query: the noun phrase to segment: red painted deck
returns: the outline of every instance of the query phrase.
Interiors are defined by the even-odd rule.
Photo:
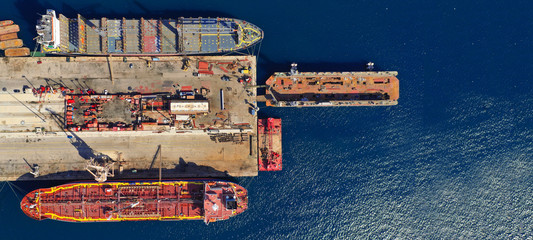
[[[282,170],[282,155],[281,132],[281,119],[267,118],[269,119],[258,119],[258,140],[260,153],[258,157],[258,165],[260,171],[278,171]]]
[[[25,214],[36,220],[50,219],[73,222],[139,221],[148,220],[203,220],[207,223],[227,219],[242,212],[247,209],[247,191],[242,187],[234,183],[222,181],[212,181],[193,180],[189,181],[133,182],[87,183],[77,183],[61,185],[56,187],[35,190],[25,196],[21,203],[21,208]]]
[[[158,31],[159,26],[159,22],[157,20],[151,19],[149,20],[143,20],[142,23],[142,31],[143,35],[142,40],[142,44],[143,52],[148,53],[152,53],[159,52]]]
[[[157,40],[155,36],[144,36],[143,38],[143,42],[144,52],[150,53],[158,51],[157,50]]]

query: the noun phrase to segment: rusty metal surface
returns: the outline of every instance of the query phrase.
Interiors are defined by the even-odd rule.
[[[396,105],[399,97],[399,80],[396,78],[397,72],[339,72],[335,73],[321,72],[317,73],[311,72],[292,74],[288,73],[276,73],[267,80],[267,105],[274,106],[336,106],[381,105]]]

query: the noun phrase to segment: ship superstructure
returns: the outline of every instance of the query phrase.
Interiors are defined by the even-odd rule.
[[[37,220],[51,219],[69,222],[102,222],[125,221],[164,220],[203,220],[206,224],[220,220],[224,220],[241,213],[247,209],[247,191],[241,186],[231,182],[212,180],[168,180],[164,181],[129,181],[98,183],[71,183],[49,188],[35,190],[27,194],[21,202],[21,208],[26,215]]]
[[[382,106],[397,105],[399,96],[399,81],[396,77],[398,72],[392,71],[383,71],[377,72],[373,71],[359,72],[298,72],[296,64],[293,64],[290,72],[282,72],[274,73],[266,82],[267,87],[266,96],[266,106],[285,107],[337,106]]]
[[[174,19],[109,19],[105,18],[97,19],[86,19],[78,14],[77,18],[68,18],[61,14],[57,15],[54,10],[48,10],[37,23],[36,28],[38,34],[37,42],[41,47],[42,52],[51,54],[72,55],[188,55],[223,53],[241,50],[251,46],[262,40],[263,32],[260,28],[246,21],[230,18],[186,18],[182,17]]]

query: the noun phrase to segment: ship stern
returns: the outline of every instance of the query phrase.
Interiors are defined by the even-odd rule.
[[[390,97],[391,101],[393,101],[397,102],[399,98],[399,81],[395,74],[391,78],[391,86]]]
[[[243,187],[237,184],[234,184],[235,197],[236,207],[234,211],[233,216],[237,215],[243,212],[248,209],[248,195],[247,190]]]

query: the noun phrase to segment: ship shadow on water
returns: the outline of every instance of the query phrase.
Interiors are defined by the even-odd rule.
[[[189,178],[214,178],[228,180],[234,180],[235,178],[228,174],[227,171],[220,171],[210,166],[198,165],[193,162],[187,162],[180,160],[180,164],[174,164],[174,168],[162,168],[161,173],[162,179]],[[66,171],[43,175],[36,178],[30,173],[27,173],[19,177],[16,181],[36,180],[59,181],[70,181],[87,180],[89,181],[94,180],[94,177],[84,170],[82,171]],[[126,169],[120,174],[116,166],[115,168],[115,177],[109,177],[108,181],[128,179],[145,179],[158,180],[159,176],[159,168],[147,169],[138,169],[134,168]]]
[[[352,72],[367,71],[367,63],[370,61],[363,60],[355,62],[305,62],[301,61],[285,62],[276,62],[272,60],[268,57],[264,55],[259,55],[257,61],[258,63],[256,68],[261,70],[258,72],[257,81],[258,84],[264,84],[269,77],[276,72],[289,72],[291,68],[291,64],[295,62],[298,64],[298,72]],[[395,71],[393,70],[384,70],[379,68],[379,65],[376,65],[373,71]]]
[[[33,42],[29,42],[25,41],[27,39],[31,39],[37,35],[35,27],[37,21],[41,17],[37,14],[44,14],[47,8],[37,0],[18,0],[14,2],[14,5],[18,11],[18,13],[21,17],[21,18],[24,23],[14,22],[21,27],[19,35],[24,38],[24,43],[32,49],[36,44]],[[26,26],[23,30],[22,26]],[[28,38],[22,36],[30,36]]]
[[[126,11],[115,11],[113,7],[96,3],[84,6],[85,7],[74,7],[66,2],[62,2],[60,8],[54,8],[54,4],[46,2],[42,4],[37,0],[20,0],[14,3],[19,12],[29,25],[28,32],[35,33],[34,26],[39,17],[39,14],[44,14],[47,9],[55,9],[57,14],[62,14],[69,18],[76,18],[78,13],[79,14],[86,18],[100,18],[104,17],[110,19],[116,19],[129,18],[140,19],[141,17],[147,19],[163,19],[185,17],[211,17],[213,18],[220,17],[237,18],[225,12],[205,10],[183,9],[173,9],[172,7],[168,7],[164,10],[150,10],[139,1],[132,1],[128,7],[123,6],[121,9]]]
[[[176,9],[168,8],[165,10],[155,11],[150,9],[142,4],[141,1],[133,1],[133,4],[137,6],[141,11],[140,13],[126,13],[126,18],[130,17],[133,18],[140,18],[140,17],[157,19],[161,18],[163,19],[167,18],[190,17],[202,17],[206,18],[209,17],[213,18],[220,17],[235,18],[240,19],[237,17],[232,15],[225,12],[208,10],[200,10],[180,9]],[[115,14],[121,14],[120,12]]]
[[[14,183],[24,191],[26,191],[21,194],[25,194],[39,188],[46,188],[72,182],[77,182],[81,181],[86,182],[95,182],[94,177],[84,170],[82,171],[75,171],[73,170],[43,175],[36,178],[31,174],[27,173],[19,177]],[[198,165],[193,162],[187,162],[180,158],[179,163],[174,165],[173,168],[161,168],[161,180],[168,180],[193,179],[219,179],[238,183],[237,179],[231,176],[225,171],[219,171],[210,166]],[[109,177],[107,182],[125,180],[149,180],[158,181],[159,177],[159,168],[147,169],[126,169],[120,174],[117,167],[115,167],[115,177]]]
[[[61,3],[61,7],[57,8],[54,8],[55,5],[48,2],[43,2],[36,0],[17,0],[14,4],[22,17],[28,24],[27,32],[31,33],[35,33],[34,25],[40,17],[38,14],[44,14],[47,9],[54,9],[58,14],[62,14],[69,18],[75,18],[79,14],[86,18],[98,18],[105,17],[111,19],[131,18],[140,19],[141,17],[147,19],[149,18],[160,19],[186,17],[210,17],[214,18],[219,17],[237,18],[225,12],[218,11],[202,10],[186,9],[182,8],[178,9],[173,9],[169,6],[164,10],[151,10],[143,5],[140,1],[132,1],[130,6],[121,9],[127,9],[130,11],[122,12],[114,11],[112,7],[96,3],[84,6],[80,8],[74,7],[65,2]]]

